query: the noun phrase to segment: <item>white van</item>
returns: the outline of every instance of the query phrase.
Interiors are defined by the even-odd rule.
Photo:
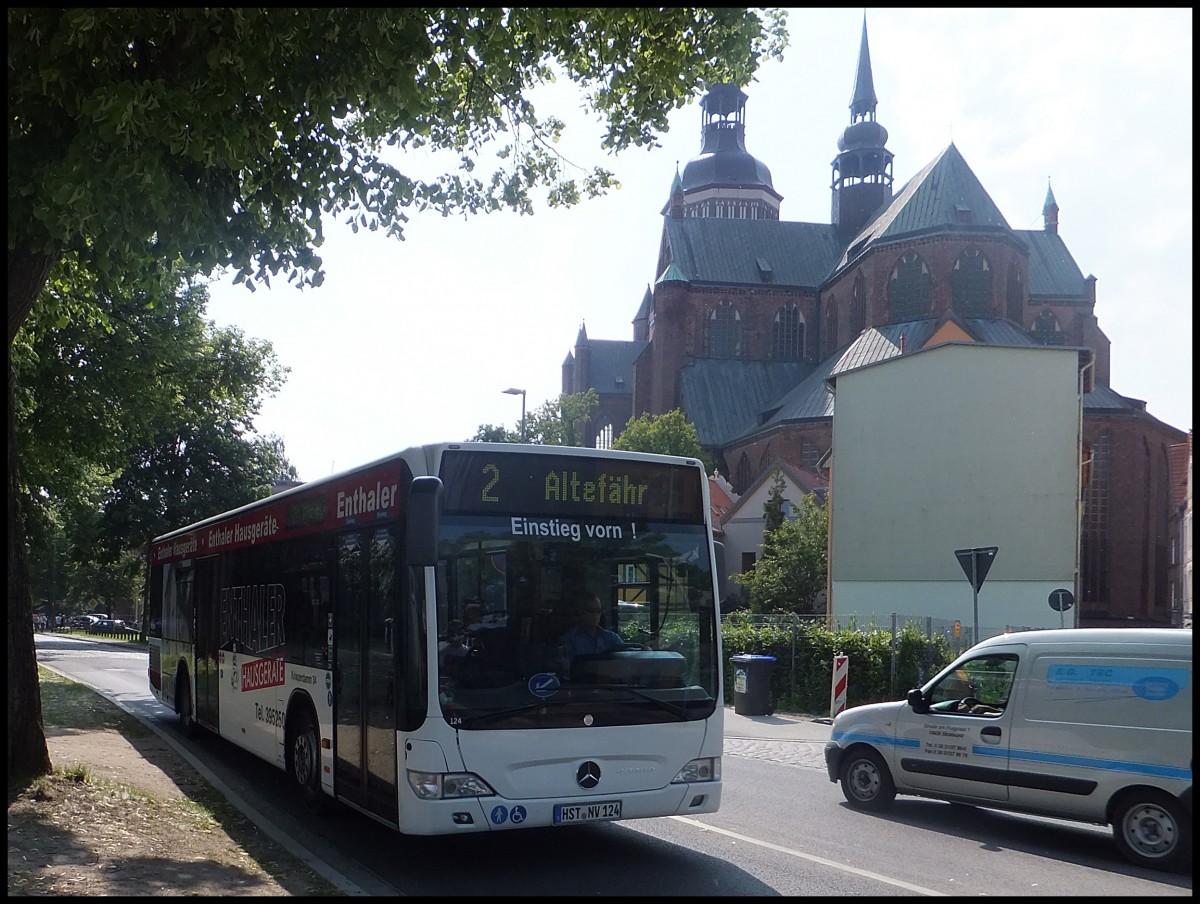
[[[906,701],[853,707],[837,715],[825,751],[829,780],[840,783],[848,804],[863,810],[885,810],[897,793],[1112,826],[1117,846],[1130,861],[1143,866],[1170,868],[1190,857],[1192,814],[1192,633],[1190,629],[1111,629],[1032,630],[989,638],[969,650],[922,687],[909,692]]]

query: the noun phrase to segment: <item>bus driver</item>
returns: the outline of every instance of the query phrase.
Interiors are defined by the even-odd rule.
[[[586,591],[581,597],[578,606],[578,622],[562,634],[561,642],[565,659],[568,663],[576,656],[585,654],[604,653],[620,649],[625,642],[619,634],[601,626],[602,607],[597,595]]]

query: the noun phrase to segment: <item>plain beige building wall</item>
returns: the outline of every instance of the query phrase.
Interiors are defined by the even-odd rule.
[[[1076,593],[1080,448],[1079,352],[1073,348],[1009,348],[954,342],[919,351],[836,376],[831,505],[831,553],[832,613],[839,618],[890,613],[960,621],[965,629],[973,624],[972,590],[953,552],[961,548],[996,546],[999,550],[978,597],[981,638],[1008,628],[1073,626],[1077,607],[1063,617],[1048,605],[1049,592],[1062,587]]]

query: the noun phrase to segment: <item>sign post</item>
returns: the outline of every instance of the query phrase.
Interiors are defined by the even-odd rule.
[[[979,643],[978,593],[988,573],[998,551],[997,546],[978,548],[968,548],[955,550],[955,555],[964,571],[973,588],[973,628],[972,645]]]

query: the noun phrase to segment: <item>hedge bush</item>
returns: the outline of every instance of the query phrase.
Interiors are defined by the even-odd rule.
[[[848,655],[847,707],[902,698],[908,689],[922,683],[955,658],[948,639],[942,635],[927,636],[917,624],[907,623],[895,633],[895,680],[892,676],[893,640],[891,628],[870,627],[830,630],[820,623],[805,621],[756,624],[738,611],[725,616],[722,627],[725,658],[725,703],[734,704],[733,668],[729,657],[739,654],[773,655],[777,660],[771,670],[769,700],[773,709],[824,716],[829,714],[834,654]]]

